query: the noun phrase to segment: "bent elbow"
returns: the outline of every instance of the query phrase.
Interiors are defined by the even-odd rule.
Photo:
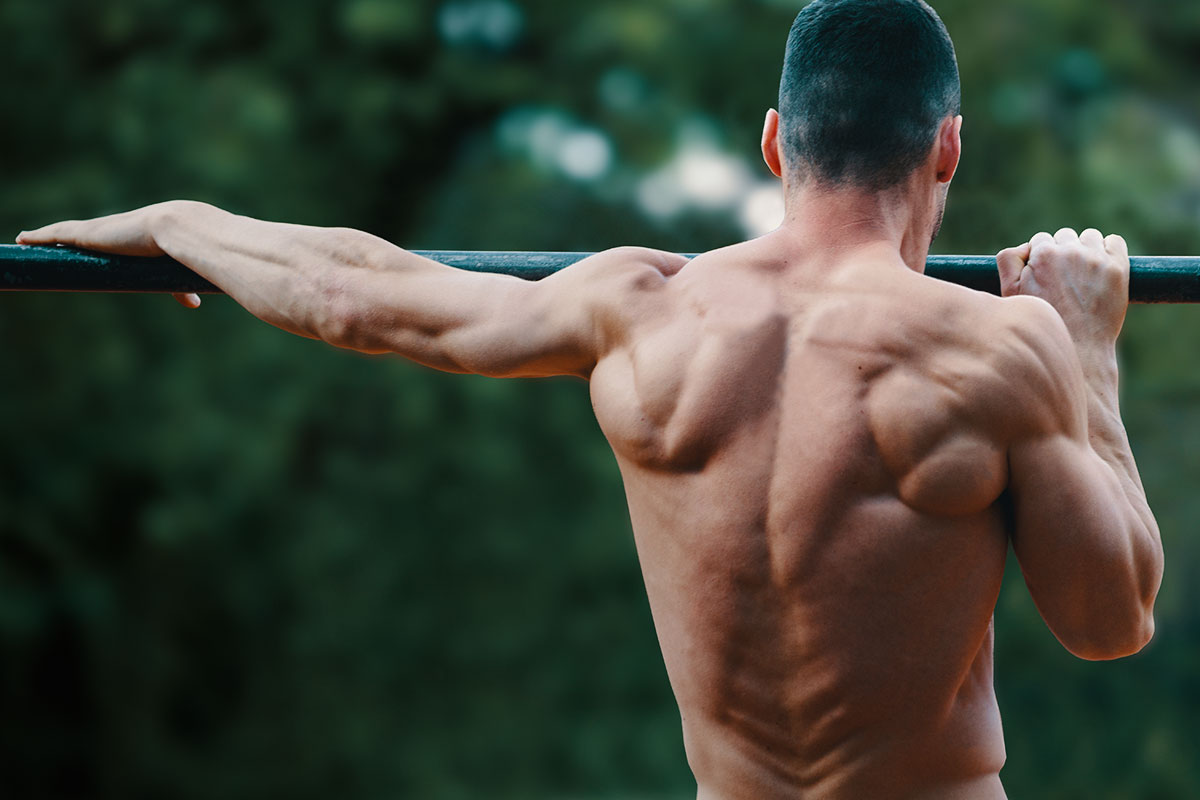
[[[310,305],[313,311],[310,323],[312,333],[320,339],[337,347],[362,351],[367,343],[363,334],[364,311],[357,300],[357,293],[351,290],[346,277],[334,273],[325,275],[315,288],[316,296]]]
[[[1124,562],[1122,570],[1105,582],[1107,589],[1103,594],[1092,592],[1084,608],[1077,608],[1081,613],[1071,641],[1060,637],[1067,649],[1079,658],[1094,661],[1119,659],[1137,654],[1152,640],[1155,631],[1154,608],[1163,575],[1163,552],[1156,525],[1151,518],[1150,523],[1137,526],[1130,534],[1133,544],[1132,551]]]
[[[360,337],[358,333],[358,322],[354,314],[340,304],[334,303],[324,308],[323,312],[313,325],[314,331],[317,337],[329,344],[342,348],[351,349],[358,349],[357,344]]]
[[[1111,661],[1131,656],[1140,652],[1152,640],[1155,629],[1155,623],[1151,607],[1147,608],[1123,621],[1107,620],[1103,624],[1095,626],[1088,634],[1072,637],[1058,637],[1067,650],[1080,659],[1091,661]]]

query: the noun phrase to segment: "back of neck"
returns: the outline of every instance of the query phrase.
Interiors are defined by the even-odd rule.
[[[921,212],[924,205],[915,201],[913,187],[908,184],[881,192],[872,192],[856,188],[819,186],[809,182],[793,188],[787,194],[785,219],[777,233],[810,250],[824,251],[835,257],[865,251],[890,251],[914,271],[923,272],[935,222],[930,211]]]

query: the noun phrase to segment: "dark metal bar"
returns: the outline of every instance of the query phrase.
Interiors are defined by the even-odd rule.
[[[113,256],[60,247],[38,247],[3,244],[0,248],[0,291],[25,291],[222,293],[220,289],[172,259]],[[1132,259],[1130,294],[1133,303],[1200,303],[1200,257],[1136,257]],[[543,252],[417,251],[421,255],[456,268],[512,275],[531,280],[541,279],[586,257],[591,253]],[[993,294],[1000,293],[995,261],[993,256],[929,256],[926,273],[934,277]]]

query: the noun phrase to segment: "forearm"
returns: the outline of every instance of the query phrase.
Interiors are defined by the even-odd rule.
[[[355,293],[384,243],[358,231],[267,222],[236,215],[203,203],[177,201],[160,205],[150,225],[155,242],[165,253],[214,283],[257,317],[290,332],[333,342],[341,336],[345,322],[343,310],[346,292]]]
[[[1119,371],[1114,342],[1079,348],[1087,397],[1088,443],[1113,477],[1116,520],[1123,521],[1129,540],[1129,568],[1134,590],[1144,605],[1150,603],[1157,592],[1162,573],[1162,548],[1158,527],[1148,503],[1120,412],[1119,401]]]
[[[538,309],[525,300],[531,283],[507,276],[477,274],[456,270],[412,253],[362,231],[265,222],[235,215],[201,203],[178,202],[166,204],[154,223],[156,244],[166,253],[211,281],[257,317],[290,332],[367,353],[394,353],[430,367],[451,372],[486,372],[490,362],[505,360],[495,352],[504,350],[505,332],[513,332],[512,320],[522,314],[535,317]]]
[[[1120,412],[1119,401],[1119,369],[1114,344],[1078,348],[1087,397],[1088,440],[1093,450],[1114,472],[1123,487],[1123,493],[1134,507],[1141,518],[1153,521],[1145,496],[1144,490]]]

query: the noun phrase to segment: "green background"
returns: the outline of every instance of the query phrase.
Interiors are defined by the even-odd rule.
[[[617,470],[589,413],[585,385],[574,381],[506,382],[442,375],[388,358],[364,358],[279,333],[219,297],[190,314],[161,296],[1,295],[0,320],[0,791],[5,797],[202,798],[683,798],[694,792],[640,580]],[[412,248],[593,250],[626,243],[695,252],[745,237],[738,199],[769,179],[755,156],[763,111],[772,104],[794,2],[601,0],[388,0],[245,2],[7,0],[0,5],[0,231],[186,196],[268,219],[362,228]],[[1135,254],[1200,253],[1200,6],[1192,0],[946,0],[936,4],[958,45],[964,85],[965,151],[938,252],[991,252],[1062,224],[1125,233]],[[1194,368],[1200,309],[1134,307],[1122,342],[1125,416],[1168,552],[1155,641],[1139,656],[1114,664],[1084,664],[1065,653],[1037,617],[1014,565],[997,608],[997,687],[1007,731],[1006,785],[1014,798],[1179,798],[1200,796],[1200,493],[1200,371]]]

